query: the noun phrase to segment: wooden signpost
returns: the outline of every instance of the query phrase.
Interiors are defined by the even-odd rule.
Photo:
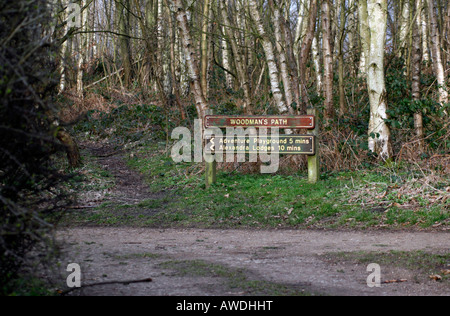
[[[204,116],[204,128],[247,128],[251,127],[258,128],[302,129],[308,129],[308,135],[283,135],[262,137],[254,135],[236,136],[213,136],[205,140],[205,152],[208,154],[223,153],[246,154],[257,154],[261,152],[265,152],[269,154],[287,154],[291,155],[300,154],[308,155],[308,178],[310,183],[316,183],[319,178],[319,157],[317,148],[318,126],[316,119],[316,111],[313,109],[308,109],[308,115],[300,116],[230,116],[208,115]],[[206,162],[206,186],[209,187],[212,183],[216,182],[216,160],[210,162]]]

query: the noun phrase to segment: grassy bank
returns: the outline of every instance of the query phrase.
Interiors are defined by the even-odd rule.
[[[378,170],[369,169],[351,172],[325,173],[317,184],[308,183],[306,174],[301,173],[268,175],[233,172],[219,172],[217,183],[206,190],[204,183],[204,175],[201,164],[175,164],[166,154],[163,148],[158,149],[152,145],[142,147],[128,159],[129,165],[144,174],[151,189],[155,191],[165,190],[174,197],[165,207],[165,211],[154,216],[146,221],[144,225],[220,227],[247,227],[264,228],[287,227],[320,228],[355,227],[363,228],[372,227],[446,227],[449,223],[450,200],[445,192],[448,182],[441,178],[430,184],[430,179],[403,167],[396,166],[382,167]]]
[[[84,150],[84,167],[74,171],[80,174],[80,183],[75,190],[83,196],[96,194],[92,191],[98,190],[100,196],[94,208],[73,211],[69,222],[84,225],[172,227],[176,226],[189,227],[310,228],[417,228],[448,229],[450,222],[450,175],[445,173],[446,167],[441,164],[427,167],[427,160],[418,163],[401,161],[381,164],[369,160],[338,170],[330,169],[329,156],[324,157],[321,178],[317,184],[308,184],[306,170],[283,170],[276,174],[262,175],[248,164],[219,165],[217,184],[205,189],[204,164],[188,163],[174,163],[170,156],[172,144],[168,134],[175,125],[171,120],[165,120],[157,107],[141,105],[117,108],[110,113],[89,113],[86,119],[73,128],[80,140],[121,149],[121,153],[129,168],[141,174],[152,193],[147,198],[133,203],[127,203],[108,198],[109,190],[114,184],[114,176],[102,169],[95,157]]]

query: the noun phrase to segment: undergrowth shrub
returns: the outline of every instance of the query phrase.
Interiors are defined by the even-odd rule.
[[[22,268],[31,264],[32,253],[39,254],[39,261],[43,262],[51,248],[51,233],[55,216],[50,223],[49,216],[57,215],[66,201],[60,185],[64,178],[53,166],[51,157],[57,152],[63,149],[56,139],[57,129],[52,126],[52,99],[55,83],[52,71],[55,67],[53,45],[43,38],[44,31],[43,26],[49,24],[50,14],[46,1],[38,0],[15,0],[0,3],[0,87],[0,262],[0,294],[8,294],[14,290],[11,285],[17,278]]]

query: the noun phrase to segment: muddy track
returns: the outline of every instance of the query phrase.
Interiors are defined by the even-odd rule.
[[[119,201],[130,204],[136,204],[143,200],[156,195],[150,193],[148,187],[145,183],[143,177],[137,172],[129,168],[126,164],[124,159],[125,151],[112,146],[96,146],[92,144],[86,144],[82,147],[96,158],[98,164],[106,171],[112,174],[115,180],[115,186],[111,195],[112,198]]]

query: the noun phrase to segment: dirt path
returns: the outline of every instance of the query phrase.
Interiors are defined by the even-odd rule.
[[[255,280],[290,286],[308,293],[336,295],[450,295],[449,282],[437,282],[427,278],[417,279],[416,272],[401,268],[385,267],[381,264],[382,280],[407,279],[405,283],[382,284],[381,288],[368,288],[366,280],[370,273],[366,271],[367,265],[348,262],[336,262],[328,260],[324,254],[343,252],[376,251],[388,252],[392,250],[405,251],[421,250],[432,253],[449,253],[449,233],[368,232],[308,231],[276,230],[272,231],[172,229],[161,230],[155,229],[111,228],[75,228],[59,232],[59,239],[66,242],[64,249],[66,263],[76,263],[80,264],[85,284],[115,280],[127,280],[152,278],[154,282],[142,284],[97,286],[73,292],[73,294],[92,295],[232,295],[260,294],[256,292],[247,292],[241,288],[232,289],[226,285],[229,280],[213,275],[191,272],[182,274],[176,263],[182,263],[185,269],[195,269],[195,264],[200,260],[213,266],[219,265],[231,269],[243,269],[250,280]]]
[[[151,193],[148,187],[145,183],[142,176],[137,172],[129,168],[124,161],[123,155],[125,155],[125,151],[119,148],[118,149],[110,145],[104,146],[100,146],[94,143],[83,143],[82,145],[84,149],[94,156],[97,161],[98,165],[106,171],[112,174],[115,180],[115,185],[108,199],[120,203],[137,204],[143,200],[150,198],[157,198],[161,196],[159,194]]]
[[[65,269],[69,263],[78,263],[81,268],[83,285],[103,282],[152,278],[151,283],[101,285],[75,290],[70,295],[174,295],[178,296],[205,295],[233,295],[300,294],[304,293],[334,295],[450,295],[449,281],[437,282],[430,279],[424,272],[397,265],[385,265],[380,258],[382,280],[406,279],[408,282],[384,284],[379,288],[368,288],[366,280],[370,273],[367,269],[368,262],[363,264],[333,256],[345,252],[358,252],[423,251],[427,253],[448,255],[450,248],[450,235],[446,232],[397,232],[375,231],[361,232],[339,231],[263,230],[214,230],[86,227],[82,228],[66,228],[58,232],[57,236],[62,245],[61,280],[65,281],[68,274]],[[164,197],[164,193],[151,194],[138,173],[129,169],[123,160],[122,153],[110,147],[88,144],[83,147],[94,156],[100,166],[115,177],[115,186],[106,199],[120,203],[135,204],[150,197],[156,199]],[[160,212],[164,209],[152,210],[138,210],[144,212]],[[375,255],[373,263],[377,263]]]

